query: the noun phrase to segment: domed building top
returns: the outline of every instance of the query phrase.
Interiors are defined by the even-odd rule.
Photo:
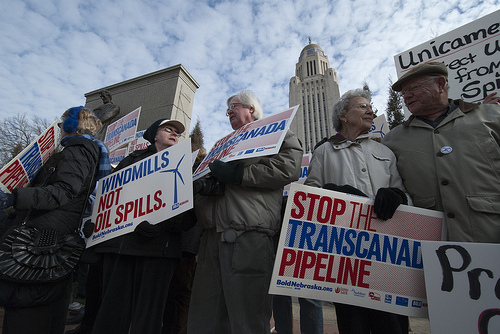
[[[303,57],[308,55],[312,55],[317,52],[321,55],[323,56],[325,55],[323,50],[322,49],[319,45],[310,43],[306,46],[305,46],[301,52],[299,59],[299,63],[303,58]]]

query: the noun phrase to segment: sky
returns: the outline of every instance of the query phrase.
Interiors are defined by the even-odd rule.
[[[373,95],[372,103],[380,115],[385,112],[390,79],[397,81],[394,55],[500,9],[500,0],[479,1],[475,0],[360,0],[354,1],[296,0],[210,1],[184,0],[1,0],[0,5],[0,119],[20,114],[37,115],[53,121],[69,107],[85,104],[85,93],[181,63],[200,85],[195,94],[191,128],[199,119],[205,138],[205,145],[208,150],[219,139],[232,131],[226,115],[226,98],[244,89],[253,90],[262,102],[265,117],[288,108],[289,81],[295,74],[295,66],[301,51],[310,41],[319,45],[328,57],[331,66],[338,74],[340,94],[368,83]]]

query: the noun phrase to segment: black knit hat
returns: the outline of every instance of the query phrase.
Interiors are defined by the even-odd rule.
[[[431,75],[435,75],[439,76],[440,75],[444,76],[448,79],[448,72],[445,64],[441,62],[427,62],[429,63],[420,64],[412,68],[402,76],[392,85],[392,89],[397,92],[400,92],[402,89],[401,85],[408,80],[417,76]]]
[[[176,129],[179,134],[184,133],[185,129],[184,125],[180,122],[176,120],[172,120],[165,118],[164,119],[160,119],[156,121],[147,128],[143,135],[143,138],[148,141],[152,144],[154,144],[157,131],[160,126],[167,124],[172,126]]]

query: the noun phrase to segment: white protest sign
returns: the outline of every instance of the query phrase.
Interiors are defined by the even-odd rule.
[[[117,149],[109,153],[109,156],[110,164],[115,167],[128,155],[127,148],[125,147]]]
[[[373,211],[373,200],[366,198],[292,183],[287,203],[269,293],[309,298],[355,305],[400,314],[419,317],[427,316],[427,308],[420,240],[441,240],[443,214],[439,212],[401,205],[392,218],[386,221],[378,220]]]
[[[147,148],[150,144],[150,142],[143,138],[143,133],[144,135],[145,130],[141,131],[137,131],[135,135],[135,139],[130,142],[127,149],[127,155],[134,151],[143,149]]]
[[[307,178],[308,172],[308,168],[312,155],[311,153],[306,153],[305,155],[304,153],[301,163],[301,172],[298,180],[292,183],[303,184]],[[289,184],[284,187],[284,196],[288,196],[291,184]]]
[[[143,131],[139,131],[135,133],[135,139],[129,142],[127,146],[116,149],[109,153],[110,163],[115,166],[122,160],[132,152],[138,150],[144,149],[148,147],[150,143],[142,137],[145,131],[144,129]]]
[[[0,191],[7,193],[11,193],[13,189],[25,187],[29,184],[43,165],[48,159],[54,153],[58,143],[59,131],[56,120],[36,139],[20,153],[0,170]]]
[[[111,152],[127,144],[135,139],[135,136],[141,109],[141,106],[133,111],[116,121],[110,124],[107,128],[105,137],[104,142],[108,148],[110,152]]]
[[[87,248],[101,242],[133,231],[140,222],[146,220],[153,224],[166,220],[188,210],[193,207],[192,179],[191,174],[191,146],[189,140],[185,140],[177,144],[139,161],[134,164],[117,171],[99,181],[92,217],[95,226],[93,234],[87,241]]]
[[[211,172],[207,165],[216,159],[226,162],[253,157],[270,155],[278,153],[284,138],[288,130],[298,108],[298,105],[277,114],[249,123],[236,130],[223,138],[217,141],[200,165],[193,174],[193,179],[195,180]]]
[[[435,38],[399,54],[394,57],[398,76],[399,77],[418,64],[434,61],[444,62],[448,68],[448,78],[450,85],[449,97],[453,99],[463,99],[470,102],[480,102],[489,94],[496,91],[500,92],[499,70],[500,66],[500,10],[497,11]]]
[[[425,280],[428,298],[430,326],[432,333],[448,334],[463,333],[500,333],[500,244],[448,242],[432,242],[422,242],[422,252],[424,264]]]
[[[377,137],[384,138],[385,135],[390,131],[389,126],[386,120],[385,114],[382,115],[377,117],[373,120],[371,129],[368,131],[374,136],[372,137]]]

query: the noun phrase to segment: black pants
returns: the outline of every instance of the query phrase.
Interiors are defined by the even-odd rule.
[[[71,294],[72,276],[68,275],[67,277],[60,281],[54,283],[42,284],[32,284],[28,285],[18,284],[13,290],[9,303],[14,303],[20,306],[4,306],[5,312],[3,326],[3,334],[29,334],[33,333],[42,334],[60,334],[64,333],[66,317]],[[12,283],[0,281],[0,289],[4,289],[4,283],[12,287]],[[21,306],[24,302],[26,305]]]
[[[407,334],[409,325],[408,321],[408,317],[391,313],[355,306],[344,304],[335,303],[335,307],[336,311],[339,334]]]
[[[170,282],[179,259],[120,255],[107,253],[103,257],[103,293],[101,305],[93,329],[93,333],[100,334],[104,333],[157,334],[161,332],[164,309]]]

